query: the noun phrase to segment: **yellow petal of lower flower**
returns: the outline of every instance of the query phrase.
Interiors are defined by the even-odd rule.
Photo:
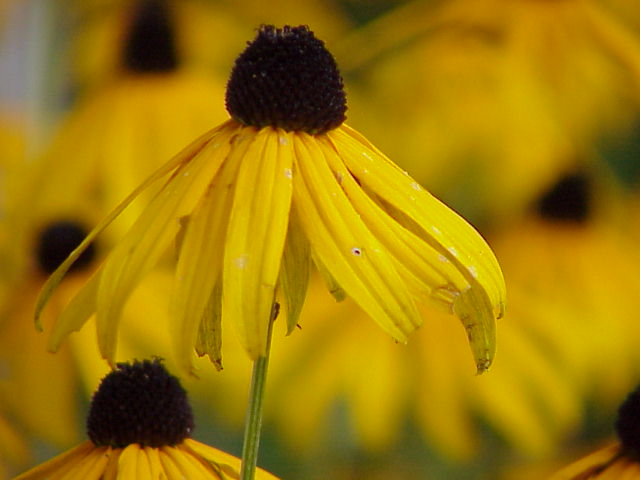
[[[194,479],[210,480],[211,478],[215,478],[215,474],[211,471],[211,467],[207,464],[202,462],[197,458],[191,455],[189,451],[181,448],[181,446],[176,447],[164,447],[163,452],[170,456],[183,474],[183,478]]]
[[[221,472],[221,480],[234,479],[239,478],[239,474],[241,465],[240,459],[220,450],[187,437],[180,447],[180,449],[192,453],[194,457],[207,462],[213,467]],[[258,468],[255,473],[255,480],[279,480],[275,476],[264,470]]]
[[[287,230],[292,191],[292,134],[276,128],[263,128],[249,138],[251,142],[238,171],[237,181],[225,244],[223,275],[223,316],[234,319],[240,341],[252,358],[263,355],[266,349],[267,329],[271,315]]]
[[[578,480],[582,479],[586,480],[590,478],[598,478],[590,476],[587,472],[595,473],[610,463],[620,455],[620,444],[615,443],[600,449],[593,453],[569,465],[551,476],[549,480]],[[607,478],[613,479],[618,477],[610,476],[607,470]]]
[[[151,449],[144,447],[140,447],[138,453],[138,460],[137,465],[136,474],[134,478],[137,480],[155,480],[159,478],[159,476],[154,476],[153,471],[154,470],[151,464],[151,460],[148,456],[148,451]]]
[[[96,448],[78,464],[68,474],[64,475],[64,480],[102,480],[104,470],[109,460],[109,456],[105,454],[108,448],[102,447],[100,448]]]
[[[118,479],[128,480],[131,479],[136,479],[139,472],[139,465],[144,459],[141,458],[142,451],[140,445],[136,444],[131,444],[122,450],[119,458],[118,469]]]
[[[55,473],[60,471],[63,468],[69,469],[88,455],[90,455],[95,448],[91,441],[86,441],[74,448],[18,476],[13,480],[37,480],[49,478]]]
[[[179,219],[191,211],[224,160],[229,144],[225,141],[232,133],[234,128],[228,128],[224,125],[217,129],[218,133],[188,162],[179,167],[147,207],[126,235],[105,261],[101,278],[97,302],[97,319],[98,341],[103,357],[112,359],[115,353],[117,328],[124,305],[140,280],[157,262],[179,230]]]
[[[302,213],[301,222],[315,254],[347,293],[375,320],[397,340],[404,342],[408,333],[420,325],[421,319],[411,295],[404,287],[405,282],[401,278],[385,248],[366,226],[360,216],[344,193],[337,179],[331,171],[315,138],[299,133],[295,138],[296,156],[296,175],[294,183],[294,201]]]
[[[161,479],[163,474],[161,466],[160,455],[158,449],[150,447],[143,447],[149,464],[151,479],[154,480]]]

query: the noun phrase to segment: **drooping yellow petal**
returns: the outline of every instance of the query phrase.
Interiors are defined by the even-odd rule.
[[[115,355],[117,327],[126,302],[140,280],[157,262],[175,237],[179,227],[179,219],[191,211],[205,190],[226,156],[226,152],[229,147],[228,139],[237,128],[231,124],[224,124],[216,130],[217,134],[188,162],[179,167],[147,207],[123,239],[105,261],[101,278],[97,301],[97,321],[98,341],[101,352],[105,358],[112,359]]]
[[[343,191],[338,180],[331,171],[315,138],[301,133],[295,135],[296,164],[296,175],[294,183],[294,200],[301,213],[301,222],[314,253],[343,289],[375,320],[398,341],[406,341],[406,334],[421,324],[421,319],[410,293],[404,287],[404,283],[384,247],[366,226]]]
[[[96,301],[101,269],[96,271],[82,288],[72,299],[59,316],[49,337],[48,346],[49,351],[53,352],[57,352],[63,340],[71,333],[75,331],[79,331],[86,322],[96,310]]]
[[[310,273],[311,262],[309,242],[305,236],[300,224],[296,210],[295,205],[292,205],[290,215],[284,252],[283,251],[282,268],[280,278],[287,307],[287,334],[291,333],[296,327],[306,296]]]
[[[456,293],[468,287],[466,280],[457,271],[444,272],[442,256],[418,236],[403,226],[371,198],[341,160],[337,151],[327,142],[322,142],[321,146],[332,170],[350,201],[370,230],[383,244],[396,261],[396,268],[401,272],[413,294],[420,295],[427,293],[435,300],[444,304],[450,312]]]
[[[494,254],[480,234],[458,214],[430,194],[359,134],[348,126],[343,125],[327,134],[339,150],[346,165],[362,185],[370,190],[413,221],[420,237],[431,245],[461,270],[470,285],[478,287],[486,291],[499,317],[504,307],[505,287],[503,275]]]
[[[495,320],[503,315],[505,299],[505,285],[501,270],[493,253],[482,237],[461,217],[426,191],[355,131],[343,125],[328,134],[335,147],[341,154],[346,166],[362,185],[376,195],[392,209],[390,214],[432,247],[437,256],[429,263],[433,265],[440,264],[442,273],[453,282],[462,275],[468,286],[461,285],[459,281],[452,292],[452,311],[462,322],[466,329],[479,373],[485,371],[491,364],[495,351]]]
[[[176,357],[180,366],[187,371],[192,371],[193,347],[196,343],[200,324],[216,284],[220,277],[225,246],[224,237],[232,204],[235,178],[238,167],[248,146],[247,142],[237,145],[234,139],[224,150],[219,152],[223,163],[220,170],[211,183],[184,225],[175,277],[171,308],[174,319],[171,323]]]
[[[204,147],[207,143],[219,130],[216,129],[206,133],[185,148],[172,159],[152,174],[129,195],[92,230],[78,247],[74,249],[68,257],[45,282],[36,303],[34,316],[36,327],[42,331],[40,316],[49,299],[66,274],[73,264],[95,239],[103,231],[145,190],[180,165],[186,163]]]
[[[196,353],[200,356],[208,355],[210,360],[214,365],[218,371],[222,370],[222,355],[221,351],[222,347],[222,288],[221,281],[217,281],[209,300],[199,326],[197,339],[195,345]]]
[[[266,127],[254,133],[252,128],[247,128],[247,141],[250,145],[239,168],[236,187],[225,243],[223,275],[223,317],[233,319],[241,343],[253,359],[265,354],[268,325],[271,315],[287,230],[292,191],[292,134],[279,129]]]

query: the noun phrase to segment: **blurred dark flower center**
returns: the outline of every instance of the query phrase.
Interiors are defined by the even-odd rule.
[[[583,173],[573,173],[563,177],[540,197],[536,205],[537,212],[545,219],[554,221],[582,223],[589,219],[592,209],[592,186],[589,178]]]
[[[176,70],[178,64],[178,56],[175,43],[174,30],[170,9],[166,0],[140,0],[134,11],[130,26],[125,38],[123,52],[123,66],[128,71],[138,73],[165,72]]]
[[[618,410],[618,417],[615,426],[617,434],[628,455],[640,460],[640,388],[638,388],[630,394]]]
[[[41,271],[46,274],[52,274],[56,269],[83,240],[88,233],[85,228],[76,222],[72,221],[60,221],[50,224],[43,229],[39,234],[35,253],[38,265]],[[80,270],[89,266],[95,257],[95,249],[94,245],[90,245],[78,258],[73,264],[70,270]]]

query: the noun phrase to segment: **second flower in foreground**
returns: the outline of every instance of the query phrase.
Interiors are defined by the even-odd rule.
[[[307,27],[263,27],[237,60],[227,87],[227,106],[232,118],[195,141],[157,171],[96,228],[45,285],[39,310],[79,253],[145,188],[164,181],[160,190],[96,274],[63,313],[52,333],[51,346],[54,350],[70,332],[78,329],[96,312],[99,344],[104,358],[114,358],[119,319],[129,295],[173,243],[178,248],[173,307],[177,356],[182,367],[191,368],[192,348],[220,364],[220,319],[233,320],[241,343],[253,359],[264,354],[272,306],[281,286],[289,331],[295,328],[304,301],[311,264],[315,264],[336,299],[351,296],[379,325],[401,343],[422,321],[418,306],[425,301],[457,316],[466,328],[479,372],[486,370],[493,359],[495,347],[495,320],[503,314],[505,289],[502,274],[491,249],[471,225],[431,195],[354,130],[344,125],[346,102],[342,81],[333,57]]]

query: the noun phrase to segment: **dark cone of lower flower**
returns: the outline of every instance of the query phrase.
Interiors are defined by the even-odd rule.
[[[44,228],[38,236],[35,254],[38,266],[42,273],[49,274],[53,273],[56,269],[83,240],[87,234],[86,229],[76,222],[72,221],[60,221],[51,224]],[[78,258],[73,264],[70,270],[80,270],[90,265],[95,256],[95,247],[91,244]]]
[[[540,215],[547,220],[565,222],[582,223],[589,219],[592,208],[591,202],[592,186],[590,180],[586,174],[582,173],[573,173],[563,177],[547,191],[543,195],[538,201],[537,206],[537,210]]]
[[[104,377],[92,400],[87,423],[88,436],[95,445],[122,448],[134,443],[151,447],[174,446],[189,437],[194,427],[192,411],[185,392],[176,377],[170,375],[159,360],[146,360],[142,362],[136,361],[132,364],[124,363],[118,364],[116,369]]]
[[[346,98],[341,77],[334,59],[322,42],[305,26],[276,28],[270,24],[260,28],[256,37],[236,60],[227,86],[226,97],[227,110],[233,118],[244,124],[259,127],[271,126],[280,127],[288,131],[303,131],[313,134],[324,133],[339,126],[345,119]]]
[[[137,73],[166,72],[175,70],[178,65],[178,56],[175,43],[174,32],[170,9],[166,0],[139,0],[133,13],[133,17],[124,41],[122,65],[127,71]]]
[[[625,450],[627,455],[633,456],[633,458],[640,460],[640,386],[629,395],[619,409],[617,419],[615,425],[616,432]]]

